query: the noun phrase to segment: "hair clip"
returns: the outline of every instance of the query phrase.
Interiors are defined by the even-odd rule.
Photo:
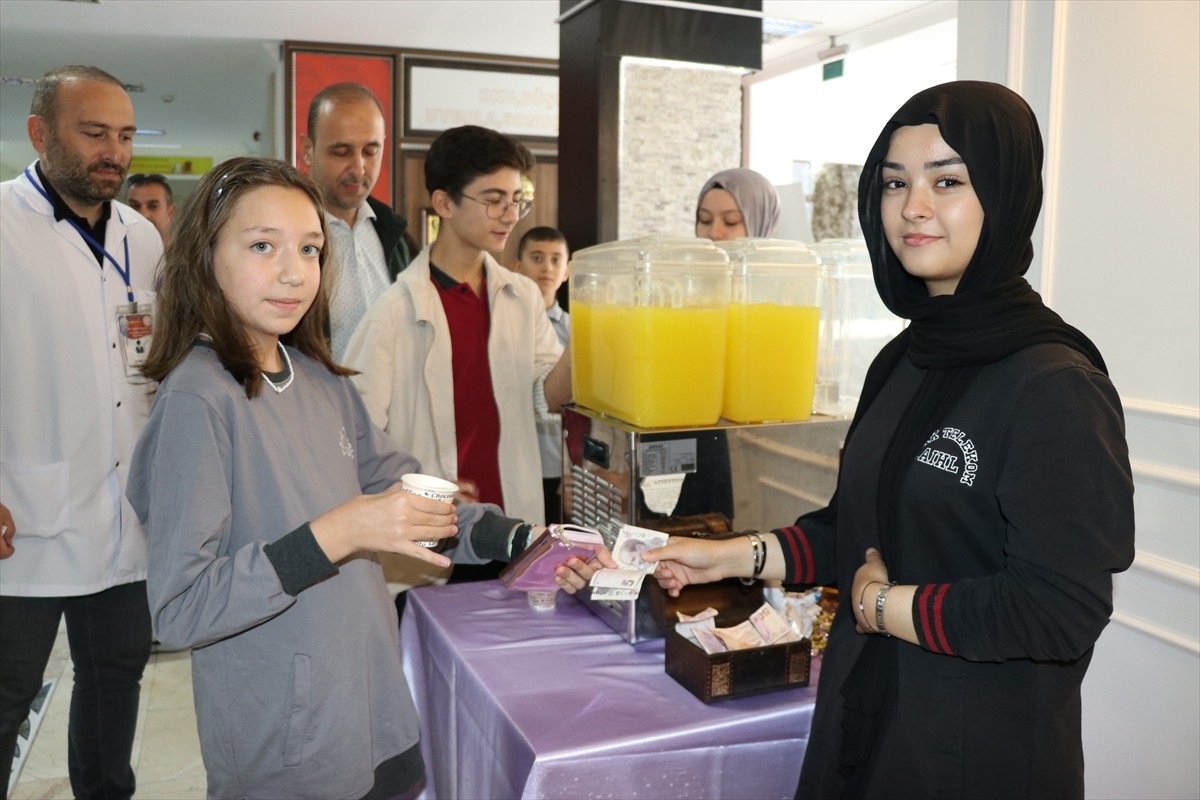
[[[225,187],[224,183],[231,173],[227,172],[218,179],[218,180],[213,193],[213,200],[216,201],[221,197]]]

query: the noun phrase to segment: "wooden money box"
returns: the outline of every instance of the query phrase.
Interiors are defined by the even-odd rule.
[[[810,677],[811,643],[808,638],[763,647],[709,654],[701,647],[671,629],[665,633],[665,672],[705,703],[786,688],[808,686]],[[740,622],[718,619],[717,627],[730,627]]]

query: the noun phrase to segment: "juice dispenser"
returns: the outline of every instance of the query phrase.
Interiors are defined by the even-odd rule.
[[[744,238],[718,244],[730,257],[732,276],[726,351],[726,370],[722,417],[738,423],[802,420],[812,415],[818,349],[820,262],[804,243],[780,240]]]
[[[572,365],[574,400],[579,404],[644,428],[715,424],[720,417],[724,384],[727,314],[730,289],[729,261],[725,253],[706,240],[665,238],[652,236],[600,245],[577,252],[571,262]]]
[[[903,329],[905,321],[895,315],[884,305],[877,292],[866,244],[861,240],[827,240],[809,246],[820,257],[823,265],[820,345],[814,410],[821,414],[852,414],[858,402],[867,369],[882,347]]]

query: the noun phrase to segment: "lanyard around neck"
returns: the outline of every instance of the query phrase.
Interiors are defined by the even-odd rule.
[[[129,303],[134,303],[135,299],[131,284],[129,260],[129,248],[127,235],[123,238],[125,261],[124,269],[111,254],[91,235],[74,220],[68,217],[66,221],[74,228],[89,245],[99,250],[113,265],[124,282]],[[24,175],[46,200],[53,206],[53,201],[44,188],[35,180],[27,166],[24,171]]]

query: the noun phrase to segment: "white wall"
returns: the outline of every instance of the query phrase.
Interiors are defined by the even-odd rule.
[[[850,204],[826,200],[824,210],[813,210],[813,197],[825,164],[861,164],[887,116],[919,89],[956,79],[957,3],[937,0],[837,36],[837,43],[846,46],[843,76],[825,82],[818,52],[829,44],[823,43],[768,62],[763,69],[744,78],[744,165],[761,173],[781,188],[782,214],[779,235],[804,240],[858,235],[857,213],[852,209],[857,170],[840,170],[824,176],[825,187]],[[799,161],[808,163],[807,177],[794,167]]]
[[[1116,578],[1114,620],[1099,641],[1084,689],[1084,740],[1089,798],[1200,797],[1200,356],[1200,239],[1200,4],[1192,0],[1068,0],[1029,2],[960,2],[960,75],[1001,80],[1024,94],[1039,115],[1046,138],[1046,200],[1042,219],[1041,273],[1033,278],[1050,305],[1094,339],[1104,354],[1124,404],[1136,486],[1137,557],[1132,569]]]
[[[844,58],[844,76],[824,82],[820,63],[767,79],[747,80],[750,114],[748,167],[761,173],[775,184],[792,183],[792,161],[805,160],[813,164],[814,174],[823,163],[861,164],[888,116],[907,99],[922,88],[955,79],[956,20],[949,19],[870,46],[851,46]],[[904,69],[895,69],[898,63],[904,64]]]

